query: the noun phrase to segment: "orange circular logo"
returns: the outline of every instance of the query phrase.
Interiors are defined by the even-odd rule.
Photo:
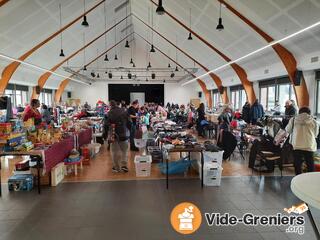
[[[171,224],[175,231],[176,231],[181,234],[191,234],[198,230],[200,226],[202,221],[202,217],[201,212],[197,206],[191,203],[187,202],[184,202],[179,204],[172,210],[170,218]]]

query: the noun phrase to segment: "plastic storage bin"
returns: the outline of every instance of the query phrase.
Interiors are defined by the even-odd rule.
[[[31,174],[18,174],[20,175],[15,175],[11,176],[8,180],[8,187],[9,191],[28,191],[32,190],[33,186],[33,175]]]
[[[204,177],[203,181],[205,186],[220,186],[221,182],[222,171],[223,169],[219,164],[215,163],[208,163],[204,165],[204,167],[203,171]],[[200,179],[202,178],[201,173],[201,167],[199,162],[199,173]]]
[[[150,176],[151,172],[151,167],[152,159],[151,155],[144,155],[142,156],[139,155],[135,156],[134,160],[136,172],[136,176],[139,177],[145,177]]]
[[[204,160],[204,164],[209,163],[217,163],[218,165],[222,165],[223,155],[224,151],[212,152],[205,151],[203,154]]]

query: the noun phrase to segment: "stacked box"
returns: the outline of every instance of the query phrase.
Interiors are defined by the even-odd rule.
[[[203,173],[204,177],[203,182],[204,180],[204,185],[209,186],[220,186],[221,182],[222,171],[223,169],[222,167],[223,151],[213,152],[209,152],[207,151],[203,153],[204,160]],[[201,173],[201,165],[200,161],[198,161],[199,173],[200,179],[202,178]]]
[[[148,153],[151,155],[152,159],[152,163],[158,163],[162,162],[162,156],[163,158],[162,152],[159,146],[149,146],[148,149]]]
[[[150,176],[151,172],[151,168],[152,158],[150,155],[145,155],[139,156],[141,155],[136,155],[134,160],[136,172],[136,176],[139,177],[145,177]]]

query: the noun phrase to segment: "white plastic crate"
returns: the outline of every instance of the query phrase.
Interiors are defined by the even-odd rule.
[[[139,177],[145,177],[150,176],[151,171],[151,167],[152,159],[151,155],[146,155],[140,156],[142,155],[136,155],[134,159],[135,166],[136,172],[136,176]]]
[[[204,162],[205,164],[210,162],[211,163],[217,163],[218,165],[222,165],[223,155],[224,151],[212,152],[205,151],[203,154],[204,160]]]
[[[223,168],[219,164],[215,163],[206,163],[204,166],[203,172],[204,176],[204,185],[209,186],[220,186],[221,181],[221,177]],[[200,179],[202,178],[201,167],[200,162],[198,162],[199,168],[199,175]]]

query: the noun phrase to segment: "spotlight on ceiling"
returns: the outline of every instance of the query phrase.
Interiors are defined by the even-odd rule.
[[[163,80],[163,83],[167,82],[165,81],[167,80]]]
[[[136,67],[135,63],[133,63],[133,67]]]
[[[133,59],[131,57],[130,64],[134,64]]]
[[[130,47],[129,44],[128,40],[126,40],[126,42],[125,47],[128,48]]]
[[[97,75],[97,78],[100,78],[99,72]]]
[[[156,10],[156,13],[159,15],[163,15],[165,12],[165,10],[162,4],[162,0],[159,0],[158,2],[158,6]]]
[[[106,53],[104,60],[105,61],[109,61],[108,56]]]
[[[123,76],[121,75],[120,79],[123,79]]]
[[[96,76],[94,72],[92,70],[91,75],[93,78]]]
[[[151,68],[152,67],[150,62],[149,61],[147,68]]]
[[[113,76],[111,72],[110,73],[109,71],[108,76],[111,80],[112,76]]]
[[[114,60],[118,60],[117,54],[115,54]]]
[[[175,70],[176,72],[179,71],[178,67],[176,66]]]
[[[60,56],[61,57],[65,57],[65,55],[63,49],[61,49],[59,57]]]
[[[83,16],[83,20],[81,24],[81,25],[87,27],[89,26],[89,23],[88,23],[86,15]]]
[[[86,65],[84,65],[83,70],[83,71],[87,71],[87,69]]]
[[[130,73],[128,73],[128,79],[131,79],[132,78],[132,74]]]
[[[108,74],[108,71],[106,69],[105,74]]]
[[[218,24],[216,28],[216,30],[221,31],[225,28],[224,27],[222,23],[221,11],[221,7],[222,5],[220,2],[220,12],[219,17]]]
[[[170,76],[172,78],[176,75],[172,72]]]
[[[192,35],[190,31],[189,33],[188,40],[192,40]]]
[[[155,73],[152,73],[151,76],[152,79],[155,79],[156,76]]]
[[[154,54],[155,51],[153,43],[151,46],[150,52],[153,52]]]
[[[171,68],[170,62],[168,65],[168,68]]]

